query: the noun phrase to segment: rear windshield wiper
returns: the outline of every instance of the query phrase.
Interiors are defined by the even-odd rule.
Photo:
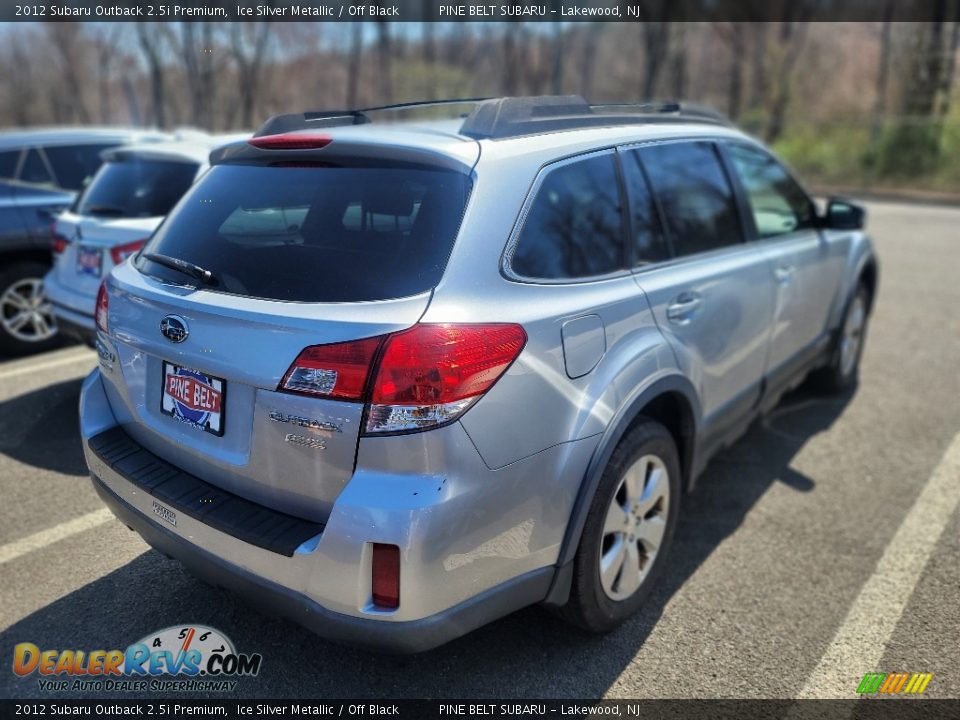
[[[215,286],[219,284],[217,279],[212,272],[200,266],[185,260],[161,254],[147,253],[143,257],[148,260],[168,268],[193,277],[208,285]]]

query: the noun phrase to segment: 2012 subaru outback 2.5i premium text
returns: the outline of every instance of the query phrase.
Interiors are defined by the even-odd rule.
[[[877,282],[877,265],[858,206],[833,200],[823,213],[767,150],[706,111],[676,105],[604,108],[573,97],[504,98],[479,102],[464,120],[375,124],[376,110],[278,116],[252,138],[214,152],[211,170],[190,190],[134,259],[113,269],[97,299],[99,367],[84,381],[80,414],[86,457],[98,492],[121,520],[203,578],[249,596],[327,637],[404,652],[428,649],[521,607],[541,601],[589,631],[609,631],[638,609],[660,572],[669,571],[668,550],[683,498],[708,459],[810,372],[837,391],[853,385]]]

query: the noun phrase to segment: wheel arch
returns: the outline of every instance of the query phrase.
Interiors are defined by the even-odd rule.
[[[569,596],[574,557],[581,538],[587,515],[605,468],[621,439],[640,422],[651,419],[660,422],[669,430],[677,445],[681,468],[681,485],[685,492],[692,488],[695,468],[700,409],[699,397],[694,386],[685,376],[673,373],[659,378],[640,390],[623,404],[603,434],[594,452],[581,483],[559,552],[554,580],[544,604],[555,606],[563,605]]]

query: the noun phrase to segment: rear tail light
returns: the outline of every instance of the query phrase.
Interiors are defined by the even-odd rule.
[[[69,241],[62,235],[56,232],[56,222],[50,225],[50,242],[53,253],[60,254],[64,252],[69,243]]]
[[[108,305],[109,299],[106,284],[106,280],[100,284],[98,292],[95,309],[95,321],[97,328],[105,333],[108,333]]]
[[[262,149],[319,149],[325,147],[333,141],[330,135],[304,132],[292,132],[251,138],[248,142],[251,146]]]
[[[287,372],[281,384],[283,390],[344,400],[361,401],[372,361],[382,338],[369,338],[359,341],[309,347],[303,350]]]
[[[372,591],[373,603],[377,608],[386,609],[395,609],[399,607],[400,595],[400,554],[398,546],[389,544],[373,543],[372,570]]]
[[[147,238],[131,242],[111,248],[110,253],[114,264],[119,265],[132,255],[139,251],[145,245]]]
[[[453,421],[491,388],[521,352],[527,339],[522,326],[511,324],[420,324],[402,332],[353,342],[308,347],[299,355],[282,380],[279,390],[336,399],[368,402],[365,431],[369,433],[403,432],[429,429]]]

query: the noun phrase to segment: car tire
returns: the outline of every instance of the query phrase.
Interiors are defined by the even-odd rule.
[[[663,568],[672,540],[678,516],[681,485],[678,451],[670,433],[662,424],[642,418],[618,444],[607,465],[590,507],[575,558],[570,598],[557,612],[562,618],[590,632],[603,633],[611,631],[635,613],[642,605]]]
[[[860,282],[847,304],[834,347],[828,364],[814,373],[812,378],[816,387],[825,392],[832,393],[843,393],[857,384],[860,360],[866,337],[870,306],[870,295],[866,286]]]
[[[48,350],[60,344],[48,301],[42,296],[42,282],[49,268],[40,262],[24,261],[15,263],[0,271],[0,352],[10,355],[20,355]],[[22,318],[23,324],[17,324]]]

